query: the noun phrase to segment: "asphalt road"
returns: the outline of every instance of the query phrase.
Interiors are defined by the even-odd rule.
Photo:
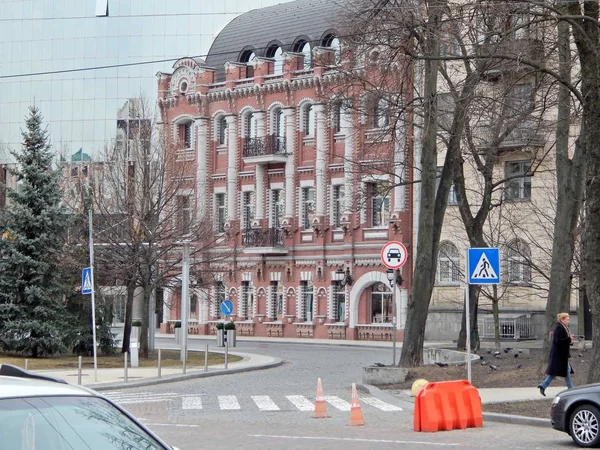
[[[277,368],[104,393],[124,406],[170,444],[184,450],[228,447],[250,449],[280,448],[291,449],[321,448],[326,449],[424,449],[433,448],[482,449],[558,449],[575,448],[570,438],[553,430],[488,422],[483,428],[434,433],[417,433],[412,430],[412,412],[402,400],[383,395],[377,398],[365,393],[359,393],[366,426],[349,427],[351,384],[361,382],[363,366],[379,362],[390,364],[392,349],[363,348],[340,346],[238,342],[238,349],[245,352],[265,354],[283,358],[287,363]],[[313,419],[312,414],[318,376],[322,378],[329,419]],[[205,341],[190,340],[190,348],[204,349]],[[158,346],[172,346],[172,339],[159,339]]]

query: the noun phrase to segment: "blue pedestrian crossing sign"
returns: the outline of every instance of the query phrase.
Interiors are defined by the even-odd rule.
[[[484,285],[491,284],[500,284],[500,256],[498,248],[469,248],[467,254],[468,282],[470,284]]]
[[[93,287],[92,282],[92,278],[91,267],[87,267],[82,269],[82,273],[81,292],[84,295],[88,295],[92,294]]]
[[[231,316],[233,313],[233,303],[229,300],[224,300],[220,305],[220,309],[221,313],[225,316]]]

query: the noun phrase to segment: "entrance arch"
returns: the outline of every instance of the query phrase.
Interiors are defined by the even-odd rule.
[[[385,272],[373,271],[363,275],[354,283],[350,292],[350,300],[349,323],[349,328],[355,328],[358,323],[358,315],[360,298],[365,289],[366,289],[377,283],[383,283],[387,286],[390,286]],[[398,328],[402,328],[405,322],[401,319],[404,315],[401,307],[404,297],[403,292],[405,292],[394,285],[397,316],[397,324]]]

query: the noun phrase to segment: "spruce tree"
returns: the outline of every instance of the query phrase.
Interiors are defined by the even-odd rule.
[[[0,244],[0,345],[4,350],[21,352],[35,357],[60,353],[66,350],[65,341],[68,335],[70,319],[63,305],[64,286],[58,269],[63,247],[63,237],[66,221],[64,212],[61,206],[60,171],[52,168],[53,158],[47,130],[42,126],[42,117],[38,108],[33,106],[26,120],[26,128],[22,132],[23,142],[21,152],[12,152],[17,163],[13,173],[18,181],[18,190],[6,189],[10,202],[3,214],[4,236]]]

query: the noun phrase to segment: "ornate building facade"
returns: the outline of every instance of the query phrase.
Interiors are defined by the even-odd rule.
[[[245,13],[227,25],[217,37],[206,59],[182,58],[174,64],[172,74],[158,73],[158,100],[163,128],[171,141],[180,180],[179,200],[192,217],[210,217],[214,228],[216,243],[210,253],[229,255],[211,264],[199,255],[191,259],[190,331],[210,335],[221,318],[219,304],[227,298],[234,303],[233,319],[240,335],[314,338],[391,340],[394,298],[397,312],[397,338],[402,338],[408,298],[412,280],[412,191],[410,187],[411,129],[390,125],[395,112],[384,99],[365,94],[357,87],[348,88],[344,72],[358,63],[331,21],[339,7],[326,1],[299,1]],[[409,249],[409,259],[401,272],[403,283],[392,291],[379,255],[384,244],[392,239],[403,242]],[[181,283],[164,287],[165,306],[161,330],[172,333],[175,322],[181,319]],[[378,67],[362,69],[366,77]],[[188,218],[181,220],[184,233]]]

